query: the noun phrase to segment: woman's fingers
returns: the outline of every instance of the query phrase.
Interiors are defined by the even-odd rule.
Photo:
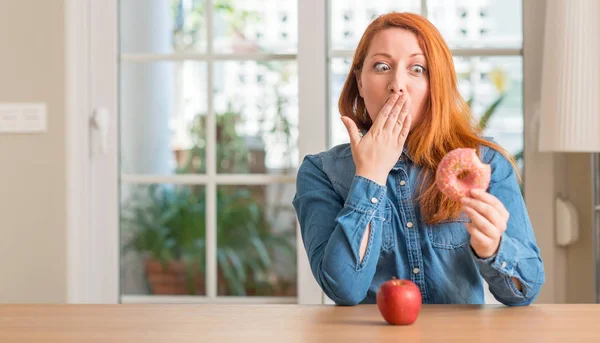
[[[488,237],[492,239],[497,239],[501,234],[500,230],[492,223],[485,217],[479,213],[474,209],[470,207],[465,207],[464,210],[467,215],[471,220],[471,224],[473,225],[480,231]]]
[[[474,241],[478,243],[483,245],[487,245],[492,243],[492,239],[486,235],[474,225],[471,223],[466,223],[465,226],[468,232]]]
[[[399,135],[401,131],[403,131],[406,123],[406,119],[408,118],[410,110],[410,106],[411,104],[410,99],[407,99],[404,103],[394,126],[394,133]]]
[[[468,197],[464,197],[460,200],[463,205],[472,209],[485,218],[496,227],[502,230],[506,227],[507,218],[504,218],[504,215],[500,212],[495,203],[489,203],[485,201],[474,198]]]
[[[395,93],[390,96],[378,114],[371,128],[372,129],[379,130],[383,129],[385,125],[391,111],[394,106],[399,98],[399,94]]]
[[[473,189],[471,192],[472,197],[476,199],[480,200],[494,207],[507,222],[510,215],[501,201],[495,196],[480,189]]]
[[[398,124],[398,118],[401,112],[401,111],[407,102],[406,97],[406,96],[402,94],[398,99],[392,108],[384,126],[384,130],[388,130],[388,131],[392,132]]]
[[[412,115],[409,113],[407,113],[403,122],[401,130],[398,136],[398,144],[402,146],[404,146],[412,124]]]

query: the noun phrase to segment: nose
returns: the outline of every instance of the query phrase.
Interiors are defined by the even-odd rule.
[[[397,72],[393,77],[388,86],[388,91],[390,91],[390,93],[406,93],[406,83],[405,78],[407,77],[401,73],[403,72]]]

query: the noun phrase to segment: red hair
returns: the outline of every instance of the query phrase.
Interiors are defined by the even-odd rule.
[[[427,224],[434,224],[449,219],[457,218],[461,211],[461,204],[443,195],[434,184],[435,172],[442,158],[450,151],[457,148],[475,148],[479,154],[479,146],[485,145],[498,151],[509,160],[518,176],[518,169],[512,156],[498,145],[481,137],[481,132],[473,123],[471,110],[460,94],[451,52],[439,31],[425,17],[412,13],[391,13],[378,17],[368,26],[361,39],[355,52],[351,68],[342,90],[338,105],[341,115],[351,117],[361,130],[368,130],[372,124],[370,116],[362,116],[366,111],[365,102],[359,95],[356,73],[360,73],[371,42],[377,33],[388,28],[402,28],[414,33],[426,59],[429,77],[429,95],[423,110],[419,124],[412,128],[408,138],[406,147],[414,163],[422,167],[420,190],[417,200],[421,207],[421,214]]]

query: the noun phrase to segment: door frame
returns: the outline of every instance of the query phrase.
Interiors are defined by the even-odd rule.
[[[119,302],[119,255],[118,210],[102,204],[112,203],[118,206],[117,167],[117,99],[108,99],[101,95],[116,90],[117,82],[116,63],[102,63],[113,59],[117,52],[116,31],[103,33],[103,38],[114,37],[113,39],[97,39],[99,27],[90,13],[101,14],[116,10],[116,1],[80,0],[65,0],[65,52],[66,86],[66,167],[67,267],[67,303],[96,303],[113,304]],[[92,129],[91,122],[95,107],[104,106],[109,112],[109,134],[105,154],[99,148],[100,138],[97,131]],[[101,77],[95,80],[92,68],[101,68]],[[116,29],[116,18],[114,23],[104,23],[103,27]],[[90,44],[95,39],[97,44]]]
[[[87,223],[88,215],[87,201],[89,192],[86,186],[88,177],[87,159],[88,127],[86,121],[89,104],[88,87],[89,55],[87,34],[89,22],[87,16],[88,12],[88,1],[65,0],[65,42],[66,106],[66,187],[67,259],[67,303],[74,303],[84,302],[89,298],[88,285],[91,280],[86,267],[89,263],[84,243],[89,241],[89,231]]]

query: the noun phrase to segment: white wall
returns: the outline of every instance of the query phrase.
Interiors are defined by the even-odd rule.
[[[13,102],[43,102],[47,104],[48,114],[48,132],[40,134],[0,134],[0,259],[2,263],[0,278],[0,303],[20,302],[25,303],[54,303],[66,301],[66,241],[65,218],[65,153],[64,6],[63,0],[1,0],[0,5],[0,45],[2,49],[0,56],[0,103]]]

